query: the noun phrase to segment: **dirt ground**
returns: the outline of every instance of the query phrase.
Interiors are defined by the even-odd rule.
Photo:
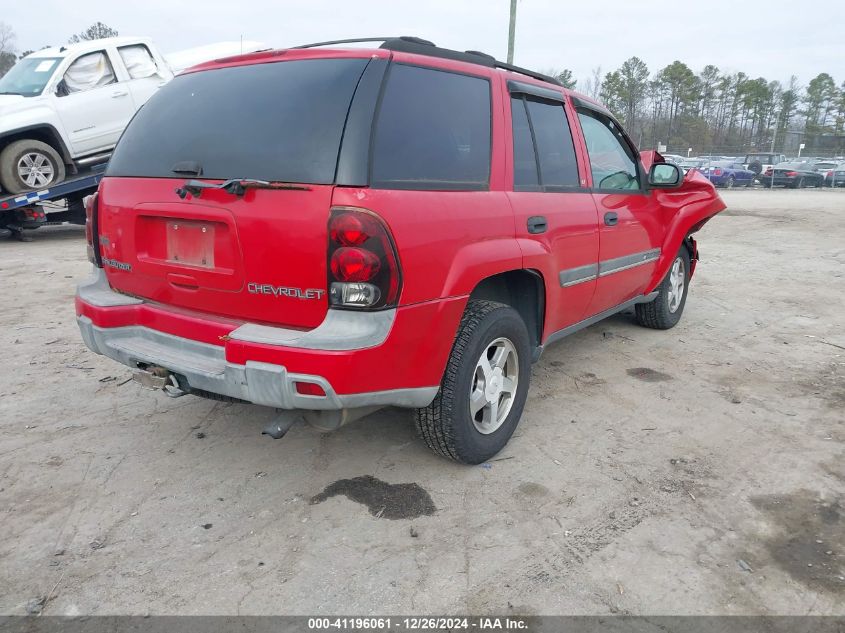
[[[88,274],[83,233],[77,226],[35,231],[33,243],[0,242],[0,346],[0,614],[21,614],[41,601],[44,614],[456,614],[845,614],[845,191],[756,191],[725,192],[729,209],[699,232],[701,260],[681,324],[667,333],[639,328],[629,315],[614,316],[549,348],[534,369],[531,390],[521,425],[505,451],[488,464],[466,468],[437,458],[416,439],[410,414],[390,408],[328,435],[298,425],[279,442],[259,434],[273,412],[258,407],[217,403],[190,396],[174,400],[126,381],[130,371],[84,348],[74,320],[73,287]]]

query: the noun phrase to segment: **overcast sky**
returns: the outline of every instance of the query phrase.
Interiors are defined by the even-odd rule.
[[[644,60],[652,72],[679,58],[697,72],[708,63],[728,71],[786,81],[794,73],[803,85],[820,72],[829,72],[840,85],[845,79],[845,0],[692,1],[688,0],[518,0],[515,64],[543,71],[568,67],[582,83],[597,65],[606,73],[634,54]],[[125,35],[151,35],[166,53],[219,40],[253,39],[278,47],[323,40],[366,36],[417,35],[449,48],[480,50],[506,59],[509,0],[441,0],[409,2],[404,0],[214,0],[192,1],[166,0],[41,0],[35,4],[24,1],[0,0],[0,19],[16,30],[18,51],[64,43],[70,35],[100,20]]]

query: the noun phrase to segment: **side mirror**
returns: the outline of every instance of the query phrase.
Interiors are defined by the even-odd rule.
[[[667,189],[679,187],[682,182],[683,175],[679,167],[672,163],[656,163],[651,166],[648,179],[650,187]]]
[[[57,97],[61,97],[68,96],[69,92],[67,85],[63,78],[57,85],[55,93]]]

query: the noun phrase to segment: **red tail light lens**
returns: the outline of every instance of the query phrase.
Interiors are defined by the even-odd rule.
[[[773,174],[773,170],[772,168],[768,168],[765,172],[766,177],[767,176],[771,176]]]
[[[372,219],[362,214],[357,214],[347,213],[337,217],[331,226],[331,230],[330,237],[333,242],[347,246],[357,246],[364,243],[375,232]]]
[[[716,176],[720,176],[723,174],[723,170],[720,168],[715,168],[713,172],[714,175]]]
[[[98,224],[98,193],[94,193],[84,201],[86,216],[85,230],[87,245],[87,255],[90,262],[96,266],[102,268],[102,261],[99,247]]]
[[[329,221],[328,270],[329,300],[332,307],[355,309],[381,309],[395,306],[398,300],[401,284],[401,273],[394,243],[388,228],[380,218],[368,210],[356,208],[340,207],[332,209]]]
[[[371,251],[355,247],[341,247],[333,253],[330,264],[332,275],[339,280],[345,282],[368,282],[376,276],[380,268],[380,258]]]
[[[798,175],[797,172],[793,171],[789,171],[784,174],[788,177],[794,177]]]

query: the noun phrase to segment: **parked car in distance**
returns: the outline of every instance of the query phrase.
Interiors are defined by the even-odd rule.
[[[740,164],[735,163],[731,161],[724,161],[720,160],[711,162],[701,168],[701,172],[717,187],[732,188],[736,186],[743,186],[748,187],[753,184],[756,174],[751,171],[746,169]]]
[[[686,175],[691,169],[695,169],[701,171],[709,164],[709,159],[696,157],[692,158],[686,158],[681,161],[678,164]]]
[[[762,184],[767,187],[782,186],[790,188],[819,187],[824,183],[824,174],[815,169],[814,165],[809,162],[802,161],[800,162],[786,162],[775,165],[771,170],[762,175],[759,179]]]
[[[149,37],[115,37],[43,49],[28,55],[16,63],[0,80],[0,187],[10,194],[45,190],[62,182],[66,176],[107,161],[116,142],[135,112],[162,86],[174,77],[174,69]],[[257,42],[223,42],[200,49],[195,55],[191,49],[176,54],[200,62],[267,47]]]
[[[824,172],[835,168],[841,161],[832,160],[828,159],[816,159],[811,161],[810,161],[815,169],[819,171]]]
[[[377,48],[298,48],[221,60],[187,70],[155,94],[131,122],[115,150],[97,194],[89,198],[88,248],[94,275],[78,287],[76,310],[82,338],[90,349],[131,367],[138,379],[173,396],[192,395],[263,405],[281,410],[266,433],[278,438],[299,418],[327,431],[389,405],[413,409],[419,436],[439,455],[464,463],[483,463],[503,448],[517,427],[526,401],[532,365],[548,344],[631,306],[640,325],[665,330],[679,323],[698,256],[693,233],[726,207],[710,182],[695,170],[685,177],[653,151],[639,152],[607,108],[543,75],[499,62],[487,55],[443,49],[419,38],[389,38]]]
[[[766,173],[768,169],[787,160],[783,154],[767,153],[747,153],[742,163],[744,168],[749,170],[759,175]]]
[[[845,187],[845,162],[843,162],[830,169],[825,173],[824,180],[824,185],[831,187]]]
[[[681,155],[669,154],[661,154],[665,160],[665,161],[670,162],[676,164],[681,164],[679,163],[687,158]]]

